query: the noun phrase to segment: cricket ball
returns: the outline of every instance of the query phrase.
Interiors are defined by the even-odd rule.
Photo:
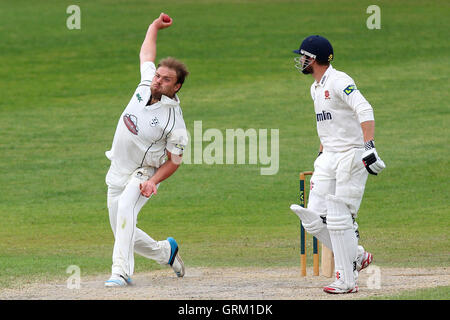
[[[166,23],[170,22],[171,18],[167,15],[163,15],[163,22],[167,22]]]

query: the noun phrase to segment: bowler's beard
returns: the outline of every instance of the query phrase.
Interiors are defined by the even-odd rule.
[[[151,94],[152,100],[156,100],[160,101],[163,93],[159,90],[152,88],[151,89]]]

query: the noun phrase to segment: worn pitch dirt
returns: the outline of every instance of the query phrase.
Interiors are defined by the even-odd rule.
[[[361,272],[358,280],[359,292],[354,294],[336,295],[327,294],[322,291],[322,287],[331,283],[332,279],[321,276],[317,277],[312,276],[312,270],[308,270],[308,277],[300,277],[299,268],[233,268],[187,268],[185,278],[177,278],[170,268],[144,273],[135,274],[133,280],[135,285],[123,288],[105,288],[103,284],[110,275],[94,276],[81,276],[80,289],[68,289],[66,281],[28,284],[14,288],[0,289],[0,299],[73,300],[108,300],[115,299],[132,300],[136,299],[163,300],[269,300],[310,300],[333,299],[359,299],[398,294],[403,291],[450,285],[450,274],[448,268],[380,268],[372,266]]]

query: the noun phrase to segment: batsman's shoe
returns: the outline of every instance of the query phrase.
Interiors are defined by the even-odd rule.
[[[362,255],[357,259],[356,264],[356,269],[358,272],[365,268],[369,266],[369,265],[373,260],[373,255],[370,253],[366,251],[364,251]]]
[[[105,281],[104,285],[106,286],[104,287],[124,287],[130,285],[132,285],[132,281],[130,277],[126,278],[121,275],[115,274],[113,274],[110,278],[109,280]]]
[[[359,289],[357,285],[356,285],[352,288],[348,288],[341,279],[336,280],[336,281],[329,285],[324,287],[323,290],[324,292],[332,294],[338,294],[355,293],[359,291]]]
[[[185,269],[184,264],[178,252],[178,245],[174,238],[170,237],[166,239],[169,243],[171,247],[171,252],[168,264],[170,265],[178,277],[183,277],[185,274]]]

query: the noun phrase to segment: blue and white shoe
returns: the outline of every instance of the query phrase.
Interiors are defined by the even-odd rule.
[[[172,268],[178,277],[183,277],[185,274],[185,269],[184,264],[178,252],[178,245],[174,238],[168,236],[167,240],[169,243],[171,247],[171,254],[168,263]]]
[[[124,287],[130,285],[132,285],[132,281],[130,277],[126,278],[121,275],[115,274],[113,274],[110,278],[109,280],[105,281],[104,285],[106,286],[104,287]]]

